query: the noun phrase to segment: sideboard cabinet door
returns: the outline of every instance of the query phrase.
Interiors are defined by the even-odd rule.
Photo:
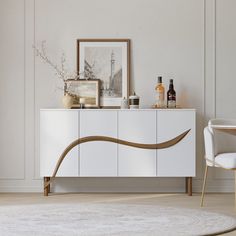
[[[65,110],[41,110],[40,115],[40,176],[52,176],[54,169],[59,158],[62,153],[69,144],[78,138],[78,111]],[[70,177],[78,177],[79,173],[78,160],[78,147],[76,147],[67,154],[58,171],[57,176]]]
[[[156,142],[156,111],[146,110],[148,111],[134,110],[122,110],[118,112],[118,138],[126,141],[139,143],[152,144]],[[128,146],[122,145],[118,145],[118,176],[140,176],[138,177],[146,176],[156,176],[156,150],[151,150],[136,148]]]
[[[190,131],[180,142],[173,146],[165,149],[161,149],[157,151],[157,176],[168,177],[195,176],[195,110],[179,110],[161,110],[157,111],[157,142],[159,143],[167,141],[179,135],[185,131],[191,129]]]
[[[108,176],[117,176],[117,145],[118,144],[104,141],[97,141],[93,142],[88,142],[80,145],[80,151],[79,149],[80,157],[80,176],[101,176],[99,177]],[[117,138],[117,111],[99,110],[80,110],[80,137],[93,136],[106,136],[110,137]]]

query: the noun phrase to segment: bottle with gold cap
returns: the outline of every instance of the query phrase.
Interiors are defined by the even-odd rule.
[[[162,77],[160,76],[158,76],[158,82],[156,88],[155,86],[156,94],[156,100],[155,107],[160,108],[164,107],[165,105],[164,101],[165,97],[165,89],[162,83]]]

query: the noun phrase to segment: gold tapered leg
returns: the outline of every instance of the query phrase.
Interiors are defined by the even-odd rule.
[[[235,211],[236,209],[236,169],[235,171]]]
[[[202,207],[203,206],[204,194],[205,190],[206,182],[208,171],[208,166],[206,165],[204,177],[204,180],[202,190],[201,201],[200,206]]]

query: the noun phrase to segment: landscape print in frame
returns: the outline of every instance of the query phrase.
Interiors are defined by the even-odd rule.
[[[69,79],[65,81],[67,89],[70,95],[74,97],[74,103],[72,107],[73,108],[81,107],[80,106],[81,99],[83,99],[85,108],[99,108],[100,106],[100,93],[99,95],[100,89],[100,80],[95,79],[91,79],[87,80],[83,79],[77,80]]]

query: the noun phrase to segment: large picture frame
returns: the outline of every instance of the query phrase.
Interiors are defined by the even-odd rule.
[[[77,69],[78,73],[84,73],[94,79],[100,79],[100,106],[104,108],[113,108],[120,107],[121,101],[124,97],[128,98],[130,91],[129,92],[130,82],[130,39],[77,39]]]
[[[74,102],[72,108],[77,108],[81,107],[81,104],[83,104],[84,108],[100,108],[100,79],[78,80],[69,79],[65,81],[66,90],[70,95],[74,97]]]

